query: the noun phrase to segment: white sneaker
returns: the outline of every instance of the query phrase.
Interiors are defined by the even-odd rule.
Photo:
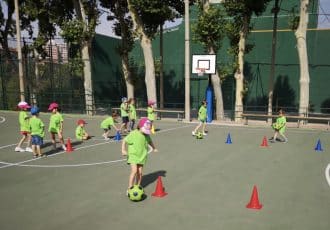
[[[107,141],[111,139],[109,137],[105,137],[105,138],[103,139]]]
[[[15,150],[17,152],[25,152],[25,150],[20,147],[16,147]]]
[[[62,145],[62,148],[65,152],[67,149],[65,145]]]
[[[197,134],[193,131],[192,130],[192,135],[195,136]]]
[[[206,136],[208,134],[204,132],[203,131],[203,135]]]
[[[33,148],[27,147],[26,147],[25,151],[28,152],[33,152],[32,149]]]

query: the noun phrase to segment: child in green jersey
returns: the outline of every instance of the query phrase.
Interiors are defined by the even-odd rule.
[[[127,128],[129,121],[129,112],[128,101],[126,97],[123,97],[122,100],[122,102],[120,106],[120,113],[122,120],[122,124],[120,129],[121,131],[124,127],[124,132],[127,133],[128,131],[128,126]]]
[[[128,102],[129,106],[129,121],[130,119],[129,127],[130,131],[134,130],[135,120],[136,122],[137,117],[135,105],[135,100],[134,98],[130,98]]]
[[[116,132],[120,131],[120,128],[117,128],[115,124],[115,121],[118,115],[115,111],[113,111],[111,116],[107,118],[102,121],[100,126],[104,131],[103,136],[105,140],[110,140],[109,135],[112,126],[116,131]]]
[[[26,151],[28,152],[32,152],[32,150],[30,146],[31,142],[31,138],[29,130],[29,118],[28,114],[27,109],[31,108],[28,104],[27,102],[23,101],[18,103],[18,107],[21,111],[19,113],[19,118],[20,132],[22,136],[22,137],[19,142],[15,148],[15,151],[18,152],[22,152]],[[27,140],[27,147],[24,149],[21,147],[24,142]]]
[[[43,156],[42,152],[41,151],[41,147],[43,144],[43,139],[45,135],[44,128],[44,124],[40,118],[38,117],[39,113],[39,108],[37,107],[32,107],[30,112],[31,112],[32,117],[31,117],[29,125],[29,128],[31,132],[31,140],[34,157],[39,157]]]
[[[156,113],[154,107],[154,106],[156,102],[151,100],[148,100],[147,115],[148,120],[150,121],[152,126],[151,129],[151,133],[153,133],[154,135],[155,131],[154,122],[156,117]]]
[[[194,130],[193,132],[192,130],[192,135],[195,136],[197,131],[198,131],[200,127],[202,127],[202,131],[203,135],[207,135],[207,133],[205,131],[206,122],[207,118],[207,101],[203,99],[202,104],[199,109],[198,116],[199,123]]]
[[[53,145],[53,148],[56,149],[56,137],[55,135],[57,134],[63,150],[66,151],[66,147],[64,143],[63,132],[63,122],[64,120],[62,114],[58,111],[59,107],[60,106],[56,103],[54,102],[49,105],[48,111],[51,111],[52,113],[51,118],[50,116],[49,128],[48,130],[51,136],[51,140]]]
[[[154,152],[158,152],[153,143],[150,136],[151,130],[151,123],[148,119],[144,117],[145,118],[141,118],[138,124],[138,128],[132,131],[126,136],[122,142],[121,152],[123,156],[127,156],[127,163],[130,164],[131,170],[129,177],[128,184],[128,189],[132,187],[134,184],[141,185],[142,176],[143,172],[143,167],[146,163],[148,151],[148,144],[152,147]]]
[[[77,122],[78,125],[75,131],[75,135],[77,140],[83,141],[84,140],[88,140],[90,137],[88,133],[86,132],[85,128],[85,124],[87,124],[83,119],[79,119]]]
[[[284,138],[283,142],[286,143],[288,140],[286,136],[284,135],[286,128],[286,117],[284,116],[284,112],[281,108],[279,111],[279,116],[276,120],[276,122],[272,124],[272,128],[275,130],[273,138],[270,141],[274,143],[278,139],[276,139],[278,135],[282,136]]]

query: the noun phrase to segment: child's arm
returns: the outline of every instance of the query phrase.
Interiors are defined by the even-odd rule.
[[[121,150],[123,156],[126,156],[127,155],[126,144],[126,143],[123,139],[122,143]]]
[[[112,126],[116,131],[120,131],[119,127],[118,129],[117,126],[113,124]]]

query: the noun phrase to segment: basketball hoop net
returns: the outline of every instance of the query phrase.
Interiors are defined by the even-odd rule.
[[[205,68],[196,68],[197,73],[199,77],[202,77],[203,76],[205,72]]]

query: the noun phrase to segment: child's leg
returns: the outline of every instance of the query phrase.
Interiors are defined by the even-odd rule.
[[[32,146],[33,155],[36,156],[38,155],[36,148],[36,145],[32,144],[31,148]]]
[[[288,140],[286,136],[285,137],[284,132],[279,132],[280,135],[284,138],[284,142],[287,142]]]
[[[200,123],[198,124],[193,132],[193,134],[196,133],[201,126],[202,124],[202,122],[198,122]]]
[[[27,134],[23,134],[22,137],[17,146],[18,148],[22,148],[21,147],[23,143],[26,139],[27,138]]]
[[[27,135],[27,146],[25,147],[30,147],[31,145],[31,135],[29,132]]]
[[[137,171],[137,165],[135,164],[130,164],[131,166],[131,170],[129,178],[128,188],[130,188],[134,185],[134,181],[136,177]]]
[[[50,131],[51,141],[52,143],[55,148],[56,148],[56,140],[55,133],[51,132]]]
[[[41,151],[40,145],[36,145],[36,151],[38,156],[42,156]]]
[[[58,132],[58,136],[61,144],[64,145],[64,141],[63,134],[62,132]]]
[[[136,119],[132,119],[130,122],[130,130],[134,130],[135,120]]]
[[[143,165],[139,165],[141,164],[137,165],[137,169],[136,180],[136,184],[139,185],[141,184],[142,178],[143,169]]]
[[[203,135],[207,135],[205,132],[206,122],[203,122],[202,127],[202,129]]]
[[[279,132],[276,130],[274,133],[273,139],[272,142],[276,142],[276,139]]]

